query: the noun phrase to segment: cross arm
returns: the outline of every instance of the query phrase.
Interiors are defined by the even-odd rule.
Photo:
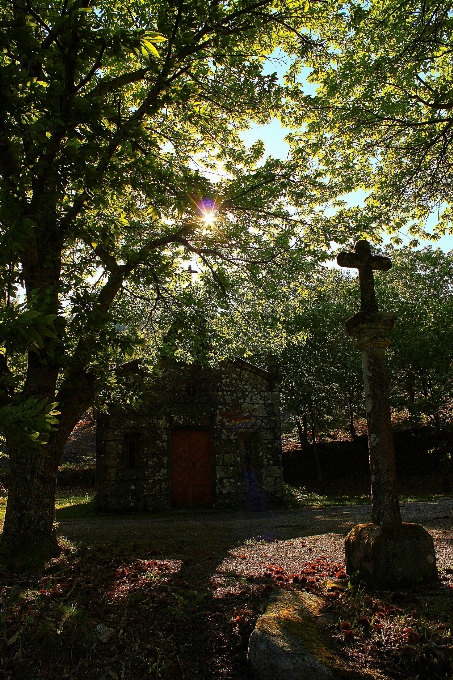
[[[338,266],[352,268],[359,268],[369,265],[373,270],[388,271],[392,265],[390,258],[378,255],[368,256],[353,252],[348,252],[342,251],[337,257]]]

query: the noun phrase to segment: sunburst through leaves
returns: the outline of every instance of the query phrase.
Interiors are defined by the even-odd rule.
[[[200,217],[200,221],[201,220],[205,227],[210,227],[214,225],[217,218],[218,206],[215,200],[208,198],[203,198],[197,205]]]

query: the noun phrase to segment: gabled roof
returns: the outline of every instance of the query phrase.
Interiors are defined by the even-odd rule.
[[[223,364],[230,364],[236,367],[259,376],[266,380],[278,380],[278,376],[277,372],[271,371],[258,366],[236,356],[231,359],[226,359],[220,363]],[[140,364],[139,360],[133,360],[123,364],[117,368],[116,373],[121,376],[140,373]],[[177,364],[182,362],[172,361],[168,359],[161,363],[164,363],[168,365],[173,363]]]
[[[230,363],[234,365],[257,375],[267,380],[269,380],[274,377],[271,372],[255,365],[239,357],[234,357],[233,359],[229,359],[225,360],[225,363]]]

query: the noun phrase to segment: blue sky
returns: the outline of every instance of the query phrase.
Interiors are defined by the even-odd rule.
[[[284,139],[289,130],[282,127],[281,122],[275,119],[265,125],[254,125],[248,130],[241,132],[240,136],[247,146],[250,146],[260,138],[264,143],[266,154],[275,158],[287,159],[290,147]],[[282,80],[286,69],[284,65],[289,63],[289,58],[280,51],[277,51],[269,58],[263,73],[277,73]],[[432,245],[448,252],[453,250],[453,235],[446,235],[436,241],[422,241],[420,246]],[[365,193],[360,190],[350,194],[346,200],[352,205],[364,205]],[[309,69],[302,69],[301,81],[304,85],[304,90],[308,93],[314,93],[317,85],[308,83],[306,79],[309,73]],[[436,217],[433,213],[432,219],[428,221],[428,228],[433,227],[436,221]],[[401,230],[400,237],[406,242],[412,239]]]

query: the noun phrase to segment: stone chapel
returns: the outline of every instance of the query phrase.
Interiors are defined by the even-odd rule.
[[[151,386],[139,410],[126,410],[112,404],[107,413],[99,414],[97,420],[96,502],[98,511],[105,512],[147,511],[177,509],[199,509],[203,508],[261,510],[282,501],[282,467],[279,387],[276,370],[265,370],[236,357],[213,367],[162,360],[159,375],[152,379]]]

